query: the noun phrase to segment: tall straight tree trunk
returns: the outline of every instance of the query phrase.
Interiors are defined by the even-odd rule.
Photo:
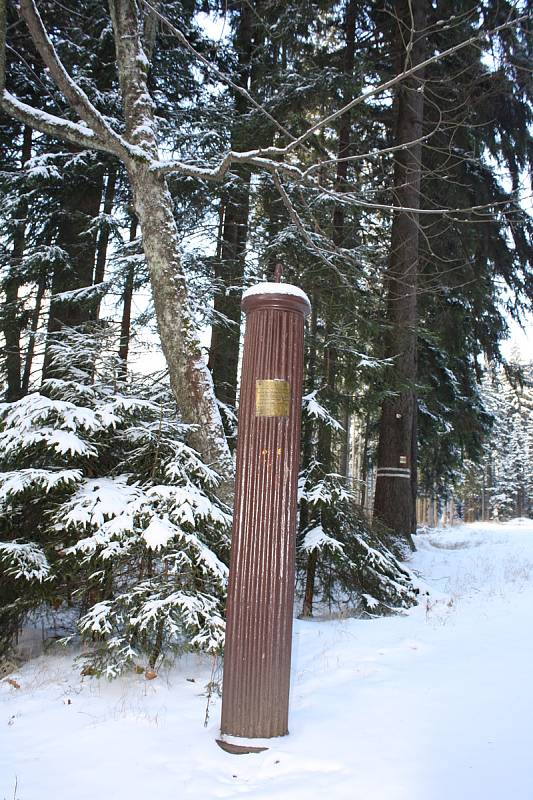
[[[221,236],[214,268],[217,291],[214,298],[215,317],[213,322],[209,361],[216,395],[219,401],[234,407],[236,401],[241,312],[240,306],[245,265],[245,256],[250,207],[250,170],[245,167],[237,167],[233,171],[237,179],[224,202],[221,223]],[[241,85],[247,86],[251,80],[253,43],[253,32],[252,9],[248,2],[242,2],[240,6],[238,26],[235,45],[237,51],[239,78]],[[234,92],[234,107],[235,119],[230,143],[234,150],[247,148],[246,138],[249,132],[243,122],[248,109],[246,100],[240,93]]]
[[[416,397],[417,283],[419,252],[419,213],[401,208],[419,209],[420,205],[420,191],[422,148],[421,143],[414,143],[397,152],[394,173],[394,204],[399,208],[394,213],[391,237],[391,253],[387,277],[387,356],[394,358],[394,394],[382,403],[377,460],[378,468],[374,504],[374,516],[396,533],[404,537],[413,546],[411,535],[416,529]],[[422,136],[424,103],[422,71],[404,81],[399,88],[397,107],[396,144],[402,144],[415,141]],[[417,64],[424,60],[426,48],[424,29],[426,22],[426,0],[398,0],[396,7],[403,52],[402,59],[408,66]]]
[[[342,411],[342,422],[344,429],[342,436],[340,451],[340,459],[339,472],[348,483],[350,452],[351,437],[350,434],[350,421],[351,419],[349,405],[347,400],[343,398]]]
[[[239,186],[233,188],[224,208],[224,218],[220,248],[220,259],[216,260],[214,268],[215,278],[218,289],[214,299],[215,318],[213,323],[209,359],[209,367],[212,373],[217,398],[222,402],[235,407],[236,400],[238,363],[240,336],[240,306],[244,273],[246,244],[249,214],[250,170],[242,168],[234,170],[238,177]]]
[[[370,412],[367,410],[365,417],[364,435],[360,469],[361,492],[360,497],[360,503],[363,513],[366,509],[367,497],[368,462],[368,451],[370,435]]]
[[[60,294],[90,287],[93,283],[96,248],[96,234],[90,230],[93,220],[99,214],[103,188],[103,169],[96,169],[91,176],[76,174],[75,179],[70,175],[63,192],[61,214],[58,226],[57,245],[66,253],[66,261],[58,264],[54,270],[51,286],[51,299],[48,326],[48,334],[56,334],[64,328],[78,327],[96,319],[97,304],[94,300],[63,300],[56,296]],[[43,368],[43,379],[50,377],[50,351],[47,344]]]
[[[25,396],[29,391],[33,361],[35,350],[35,340],[38,328],[44,295],[46,288],[46,277],[43,275],[39,277],[34,308],[31,315],[28,345],[25,355],[22,382],[22,395]]]
[[[104,219],[100,228],[96,249],[96,257],[94,273],[94,284],[97,285],[103,282],[105,274],[105,270],[110,231],[110,226],[107,219],[112,213],[115,194],[117,175],[118,170],[115,164],[109,166],[104,194],[103,206],[103,210]],[[98,299],[96,309],[96,317],[99,317],[100,303]]]
[[[348,162],[341,160],[347,157],[350,151],[351,115],[346,112],[341,118],[339,127],[338,158],[336,177],[336,191],[343,191],[347,176]],[[343,65],[344,74],[349,77],[353,75],[354,65],[356,11],[356,0],[347,0],[345,8],[345,47]],[[337,368],[337,350],[327,343],[331,333],[330,326],[326,323],[326,347],[324,353],[324,373],[327,393],[334,412]],[[315,579],[318,560],[318,549],[310,552],[308,559],[302,617],[312,617]],[[333,440],[331,427],[322,422],[319,429],[318,458],[325,472],[331,472],[333,465]],[[344,238],[345,214],[341,205],[336,205],[333,212],[333,239],[336,245],[342,245]],[[353,92],[348,88],[343,94],[343,106],[353,98]]]
[[[3,331],[5,342],[5,357],[7,384],[6,401],[10,402],[18,399],[22,396],[21,355],[20,341],[21,327],[18,304],[19,300],[19,289],[21,281],[20,271],[24,254],[26,221],[28,210],[28,205],[24,195],[18,202],[14,217],[14,225],[12,258],[10,268],[10,275],[5,284],[5,304],[3,318]],[[23,169],[31,157],[32,141],[32,128],[24,126],[21,154],[21,165]]]
[[[118,355],[121,360],[120,369],[120,379],[125,380],[127,373],[127,365],[131,333],[131,316],[135,271],[135,267],[133,263],[129,263],[127,270],[123,293],[123,308],[121,320],[121,324],[120,341]],[[137,218],[133,216],[130,224],[129,237],[130,243],[136,239],[137,235]]]

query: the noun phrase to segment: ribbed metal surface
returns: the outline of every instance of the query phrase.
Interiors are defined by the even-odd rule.
[[[236,484],[225,647],[221,730],[223,734],[252,738],[266,738],[288,733],[288,710],[294,583],[297,482],[300,453],[300,440],[304,315],[309,310],[304,300],[288,295],[257,295],[242,302],[247,315],[242,371],[237,456]],[[290,383],[289,415],[277,417],[256,416],[256,380],[281,379]]]

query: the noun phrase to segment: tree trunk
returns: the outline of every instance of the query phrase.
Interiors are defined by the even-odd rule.
[[[341,118],[339,129],[338,158],[336,177],[336,191],[342,191],[347,177],[348,162],[341,160],[350,153],[351,113],[345,113]],[[335,388],[337,368],[337,352],[335,348],[327,344],[331,334],[331,326],[326,322],[324,361],[324,372],[327,395],[330,402],[330,413],[336,416],[336,397]],[[356,0],[347,0],[345,8],[345,37],[346,44],[343,63],[343,68],[345,76],[351,76],[354,69],[355,26],[356,18]],[[331,427],[321,421],[319,425],[318,450],[318,458],[325,472],[330,472],[333,467],[333,440]],[[302,617],[312,616],[315,577],[318,559],[318,551],[314,550],[309,555],[307,567],[305,592],[302,613]],[[333,231],[333,239],[336,245],[343,245],[345,216],[341,204],[335,206],[332,217]],[[352,92],[347,90],[343,94],[343,106],[352,99]]]
[[[19,314],[19,298],[18,294],[21,281],[19,272],[21,268],[24,254],[26,219],[28,211],[28,205],[24,194],[17,205],[14,217],[14,224],[12,258],[9,277],[5,284],[5,304],[3,318],[3,331],[5,342],[5,356],[7,388],[5,401],[10,402],[19,399],[22,395],[21,368],[21,353],[20,344],[21,326]],[[31,157],[32,141],[32,129],[25,125],[23,135],[21,155],[21,164],[22,170]]]
[[[367,410],[365,417],[365,421],[363,445],[361,458],[360,477],[361,484],[360,503],[363,512],[367,511],[366,507],[367,499],[368,460],[368,451],[370,435],[370,412]]]
[[[105,218],[101,225],[96,250],[96,258],[94,274],[94,284],[97,285],[103,282],[105,274],[105,270],[110,231],[109,224]],[[117,174],[117,168],[114,164],[109,167],[104,195],[103,208],[103,214],[106,218],[111,215],[113,207],[115,193]],[[96,309],[96,316],[98,319],[100,307],[100,299],[98,299]]]
[[[28,395],[31,376],[31,372],[35,348],[35,339],[38,328],[44,294],[46,287],[46,280],[43,275],[38,280],[36,297],[34,309],[31,316],[28,345],[25,356],[24,370],[22,381],[22,396]]]
[[[98,169],[89,177],[76,172],[75,176],[68,176],[63,192],[61,214],[58,226],[57,245],[66,252],[67,260],[56,265],[52,279],[50,308],[48,324],[48,335],[55,334],[65,328],[78,327],[96,319],[96,311],[97,305],[94,299],[81,299],[64,300],[56,297],[62,293],[92,287],[93,281],[96,246],[96,234],[90,229],[94,219],[99,213],[102,195],[102,169]],[[43,379],[50,377],[51,358],[47,341],[43,370]]]
[[[123,309],[121,321],[121,329],[119,349],[118,354],[121,361],[119,372],[120,379],[125,380],[127,373],[127,364],[129,349],[131,330],[131,313],[135,271],[135,267],[133,263],[129,263],[127,270],[123,293]],[[134,215],[131,220],[129,236],[130,243],[134,241],[137,236],[137,220]]]
[[[348,401],[345,397],[342,404],[342,422],[344,430],[341,441],[340,450],[340,457],[339,472],[346,480],[348,482],[350,459],[350,445],[351,441],[350,430],[350,423],[351,419]]]
[[[173,214],[173,203],[165,178],[151,170],[151,164],[159,158],[154,107],[147,85],[147,56],[140,39],[138,9],[134,0],[109,0],[113,26],[127,138],[132,145],[141,146],[149,156],[146,160],[127,159],[126,165],[134,198],[134,205],[143,238],[143,246],[150,275],[156,316],[164,355],[168,364],[171,387],[184,422],[195,424],[188,438],[206,463],[213,465],[222,477],[218,495],[224,500],[231,502],[233,465],[214,391],[211,374],[204,361],[189,303],[186,283],[179,259],[177,226]]]
[[[213,322],[209,359],[209,363],[218,400],[232,407],[236,405],[237,377],[240,338],[241,303],[249,212],[250,171],[244,168],[234,170],[238,177],[239,186],[234,188],[224,207],[224,219],[220,252],[220,258],[215,261],[214,270],[217,289],[214,299],[215,318]]]
[[[245,263],[245,256],[250,206],[249,202],[251,172],[246,166],[232,169],[237,178],[224,202],[222,233],[214,268],[217,289],[214,298],[214,317],[209,358],[209,364],[218,400],[232,407],[236,404],[238,362],[240,340],[241,302]],[[235,46],[237,51],[239,79],[241,85],[248,86],[251,80],[253,43],[252,8],[247,2],[241,3]],[[246,98],[236,91],[233,98],[235,118],[231,138],[232,150],[246,149],[250,130],[243,121],[248,110]]]
[[[374,505],[374,516],[396,533],[404,537],[413,548],[411,535],[416,529],[416,398],[415,394],[416,370],[417,283],[418,263],[419,214],[399,209],[394,213],[391,237],[391,254],[387,277],[387,315],[388,331],[386,356],[394,358],[394,383],[395,395],[386,399],[382,404],[377,462],[378,466]],[[423,135],[423,73],[419,73],[402,83],[398,94],[396,144],[415,141]],[[422,147],[419,142],[397,152],[394,174],[394,205],[419,209]],[[410,54],[404,45],[403,55],[413,66],[425,58],[425,34],[426,0],[413,0],[409,7],[404,0],[399,0],[396,7],[397,19],[410,30],[410,9],[413,16],[414,35]]]
[[[233,467],[214,393],[212,378],[205,362],[190,309],[185,282],[179,279],[181,268],[178,253],[177,229],[173,214],[173,204],[165,179],[152,171],[149,165],[130,164],[128,169],[133,192],[135,209],[143,237],[143,245],[151,280],[155,310],[164,354],[169,368],[171,387],[183,420],[198,426],[189,433],[190,444],[200,452],[205,462],[216,466],[222,479],[221,496],[230,499]]]
[[[307,618],[312,617],[313,613],[314,588],[318,558],[318,550],[314,549],[309,553],[306,571],[306,579],[301,616],[303,618]]]

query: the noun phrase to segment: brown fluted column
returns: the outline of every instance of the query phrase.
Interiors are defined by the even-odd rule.
[[[245,293],[242,304],[246,319],[239,412],[235,498],[225,643],[221,733],[225,737],[267,738],[288,734],[288,706],[293,609],[297,495],[297,483],[300,455],[301,398],[302,394],[304,317],[310,310],[309,300],[299,288],[283,284],[262,284]],[[239,753],[239,748],[227,744],[226,748]]]

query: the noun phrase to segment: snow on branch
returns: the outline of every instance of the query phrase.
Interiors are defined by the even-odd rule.
[[[296,180],[302,180],[303,172],[297,166],[263,157],[264,150],[258,149],[244,152],[229,151],[215,167],[208,167],[186,163],[176,160],[160,161],[152,163],[151,168],[160,175],[166,175],[177,173],[200,179],[217,182],[223,179],[233,164],[244,164],[273,173],[280,171]]]
[[[98,150],[113,153],[114,149],[107,143],[100,140],[92,130],[82,123],[73,122],[40,110],[21,101],[5,90],[2,96],[1,106],[6,113],[20,122],[42,133],[72,144],[85,149]]]
[[[0,473],[0,501],[5,502],[31,489],[38,487],[47,493],[55,488],[74,485],[80,481],[82,476],[81,470],[75,469],[52,470],[46,469],[29,468]]]
[[[270,147],[265,149],[264,155],[273,156],[285,155],[302,145],[307,139],[319,130],[333,122],[346,113],[369,99],[390,89],[407,78],[423,70],[428,66],[449,56],[464,48],[478,43],[482,37],[491,37],[503,30],[518,24],[528,19],[528,15],[524,14],[506,22],[489,31],[481,31],[473,36],[445,50],[435,54],[427,59],[399,73],[387,81],[365,91],[336,111],[324,117],[311,126],[299,137],[284,147]]]
[[[332,551],[339,553],[340,555],[344,555],[344,549],[342,543],[327,534],[321,524],[319,524],[306,531],[302,544],[300,546],[300,550],[308,554],[316,550],[321,551],[328,548]]]
[[[306,414],[313,418],[321,420],[330,428],[337,431],[343,431],[344,429],[340,423],[333,417],[329,413],[324,406],[320,404],[316,397],[318,390],[316,389],[302,398],[302,408]]]
[[[37,544],[33,543],[23,543],[15,541],[9,542],[4,542],[0,543],[0,561],[4,562],[6,574],[16,579],[35,580],[41,583],[49,577],[50,571],[50,566],[45,554]]]
[[[386,91],[430,65],[447,57],[466,47],[477,44],[483,36],[490,37],[527,19],[527,15],[522,15],[508,21],[490,31],[483,31],[402,71],[389,80],[365,91],[336,111],[324,117],[311,126],[296,139],[287,131],[283,131],[291,136],[292,142],[282,147],[274,146],[243,152],[229,151],[216,166],[211,168],[172,160],[154,163],[152,168],[160,174],[167,175],[178,173],[210,181],[221,181],[233,164],[245,164],[269,172],[273,175],[278,190],[296,225],[309,245],[315,249],[315,245],[305,233],[286,192],[280,185],[279,176],[283,175],[311,188],[319,189],[336,201],[371,210],[405,211],[411,213],[435,215],[448,214],[478,213],[493,207],[495,202],[464,208],[447,208],[417,209],[389,204],[368,202],[350,193],[341,193],[326,189],[311,178],[312,174],[324,164],[338,164],[339,158],[313,165],[305,170],[282,159],[304,144],[317,131],[330,124],[355,107]],[[403,150],[431,137],[440,126],[440,119],[433,131],[411,142],[348,157],[342,160],[359,160]],[[171,25],[172,31],[186,47],[210,67],[210,62],[195,51],[178,29]],[[257,108],[257,102],[246,92],[247,99]],[[167,25],[172,24],[158,13],[158,18]],[[153,7],[146,1],[142,3],[154,13]],[[227,83],[226,76],[220,73],[219,77]],[[242,87],[232,86],[236,90],[241,91]],[[264,113],[268,112],[259,106]]]

